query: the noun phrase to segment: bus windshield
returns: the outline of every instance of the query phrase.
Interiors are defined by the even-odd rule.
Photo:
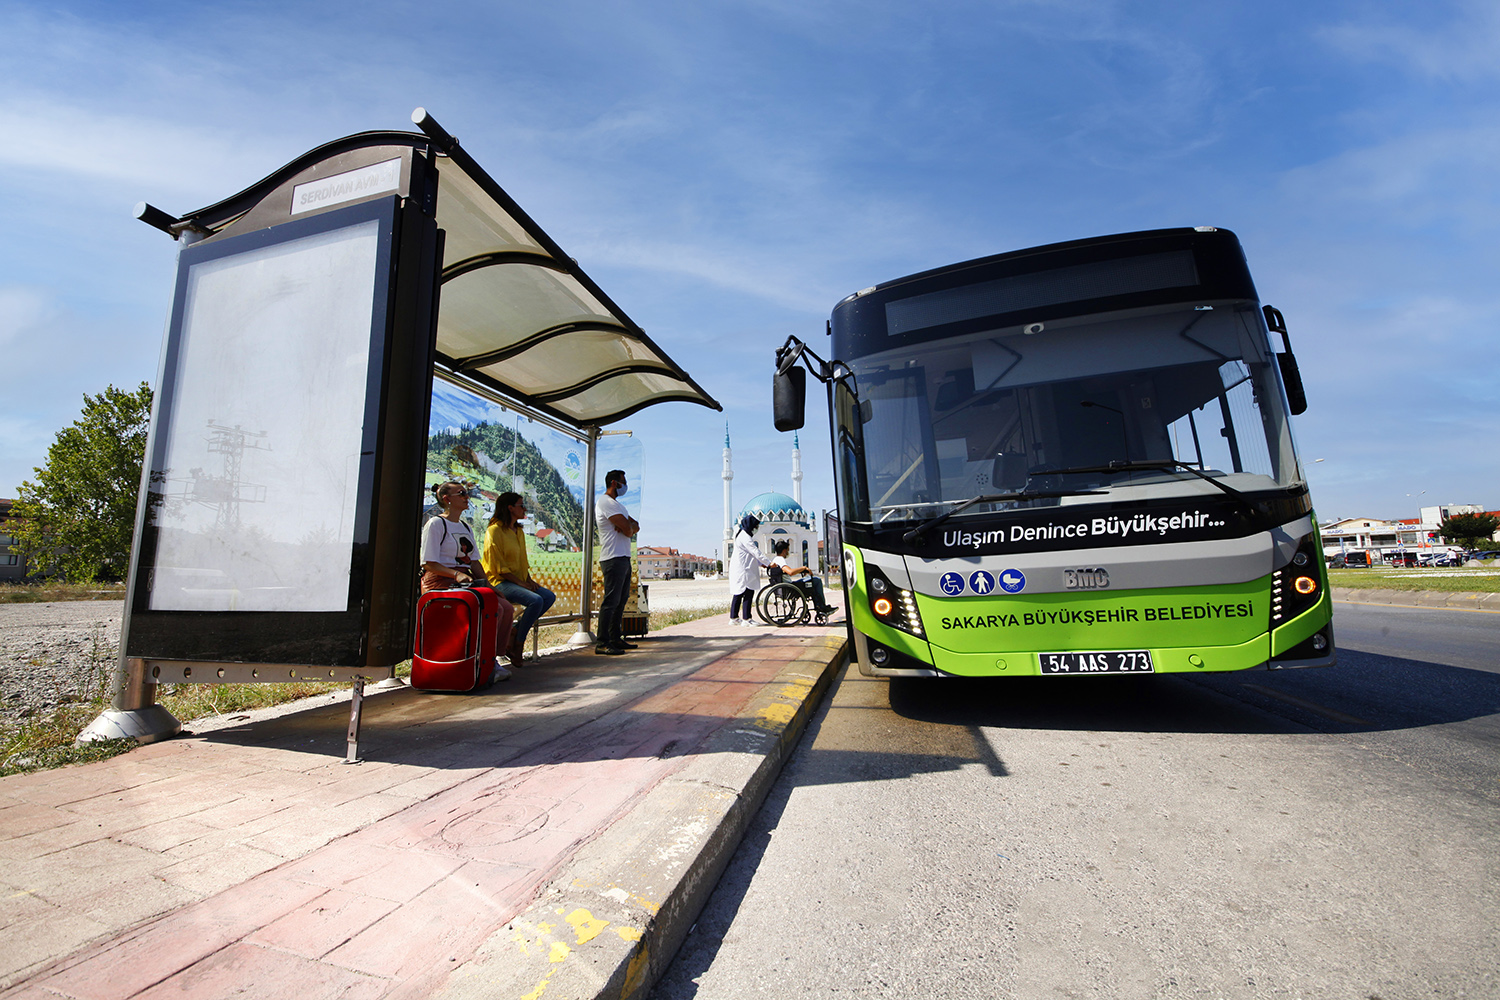
[[[1054,504],[1081,504],[1214,494],[1214,485],[1178,468],[1098,469],[1112,464],[1181,462],[1239,492],[1286,488],[1300,483],[1283,393],[1258,306],[1252,301],[1219,301],[1088,315],[911,343],[850,360],[859,399],[835,408],[840,440],[860,442],[841,451],[848,518],[879,523],[930,518],[982,495],[1023,491],[1065,495],[972,504],[963,514]]]

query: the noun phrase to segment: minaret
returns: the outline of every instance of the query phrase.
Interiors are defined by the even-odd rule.
[[[721,556],[724,572],[728,573],[734,540],[732,496],[732,457],[727,420],[723,456],[723,468],[722,472],[724,496],[724,543]]]
[[[792,456],[793,499],[801,506],[802,500],[802,481],[803,477],[800,454],[800,444],[797,435],[794,431],[794,445]]]

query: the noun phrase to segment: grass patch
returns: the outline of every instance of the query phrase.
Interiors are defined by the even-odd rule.
[[[1456,567],[1438,568],[1400,568],[1342,569],[1329,570],[1330,586],[1352,589],[1380,589],[1406,591],[1479,592],[1493,593],[1500,592],[1500,569],[1488,569]]]
[[[39,583],[12,583],[0,584],[0,604],[11,603],[32,603],[70,601],[124,600],[126,589],[124,583],[100,583],[80,584],[46,581]]]
[[[728,613],[729,603],[705,608],[686,608],[650,613],[648,620],[648,631],[655,631],[686,622]]]
[[[89,700],[65,704],[47,716],[35,718],[0,732],[0,776],[108,759],[138,746],[132,737],[77,745],[77,737],[107,706],[102,693]],[[349,688],[347,683],[328,682],[233,684],[185,684],[163,686],[158,693],[158,702],[183,724],[206,717],[278,706],[313,696]],[[409,659],[396,667],[396,677],[410,677]]]
[[[30,772],[68,765],[106,759],[128,751],[138,745],[132,737],[77,745],[73,742],[80,731],[90,723],[102,709],[102,700],[89,704],[69,704],[61,707],[49,716],[26,721],[18,727],[0,734],[0,776]]]
[[[352,686],[348,682],[327,681],[319,682],[262,683],[258,684],[182,684],[163,686],[157,701],[183,723],[212,716],[232,714],[279,706],[311,697],[347,690]],[[404,679],[410,676],[411,661],[407,660],[396,666],[394,675]]]
[[[159,692],[158,702],[184,724],[205,717],[230,714],[277,706],[317,695],[321,695],[347,688],[348,684],[336,682],[294,682],[255,684],[182,684],[166,686]]]

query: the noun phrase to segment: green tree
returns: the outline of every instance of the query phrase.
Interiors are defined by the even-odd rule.
[[[1478,548],[1485,542],[1489,541],[1500,524],[1500,518],[1488,513],[1454,514],[1444,519],[1438,529],[1438,534],[1445,540],[1469,549]]]
[[[98,396],[85,395],[81,418],[59,432],[49,449],[45,466],[36,468],[36,482],[22,482],[12,512],[11,531],[33,572],[61,576],[75,582],[123,578],[128,568],[153,392],[144,381],[133,394],[110,385]]]

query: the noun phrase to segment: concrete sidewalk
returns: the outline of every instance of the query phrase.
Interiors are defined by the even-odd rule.
[[[528,662],[513,679],[478,695],[437,695],[402,689],[366,700],[359,765],[344,765],[346,704],[143,747],[99,763],[0,779],[0,997],[112,1000],[134,997],[577,997],[641,995],[670,961],[843,657],[844,628],[744,629],[719,616],[652,633],[627,657],[568,652]]]

